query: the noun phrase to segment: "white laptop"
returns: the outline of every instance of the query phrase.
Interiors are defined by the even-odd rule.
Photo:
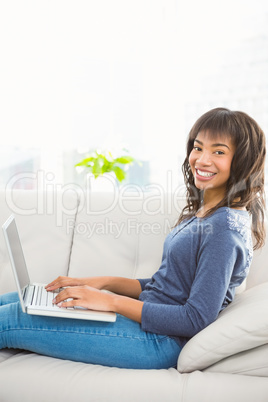
[[[13,272],[18,291],[20,301],[23,312],[34,315],[39,315],[59,317],[81,319],[112,322],[116,321],[116,314],[112,312],[95,311],[86,309],[79,307],[73,307],[69,308],[59,307],[51,302],[60,290],[52,292],[47,292],[45,288],[46,284],[31,283],[28,272],[14,216],[12,214],[3,225],[2,227]]]

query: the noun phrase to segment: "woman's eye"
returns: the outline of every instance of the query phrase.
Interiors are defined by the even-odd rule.
[[[195,146],[192,148],[196,151],[201,151],[201,148],[197,146]]]
[[[216,151],[215,153],[218,155],[224,155],[224,152],[222,151]]]

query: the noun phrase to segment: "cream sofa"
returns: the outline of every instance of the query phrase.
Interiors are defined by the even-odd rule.
[[[73,402],[97,401],[208,402],[268,402],[268,246],[260,252],[256,252],[245,290],[241,289],[234,302],[220,314],[217,320],[190,340],[181,352],[176,369],[162,370],[133,370],[119,369],[55,359],[19,350],[0,350],[0,402],[41,402],[52,398],[56,401]],[[30,274],[31,280],[47,283],[59,275],[79,276],[104,275],[116,275],[134,278],[149,277],[158,269],[161,259],[163,240],[178,216],[183,203],[178,194],[168,194],[119,191],[115,193],[84,193],[68,188],[58,192],[24,191],[9,191],[0,193],[0,223],[4,222],[11,212],[15,214]],[[14,291],[15,285],[1,232],[0,237],[0,293]]]

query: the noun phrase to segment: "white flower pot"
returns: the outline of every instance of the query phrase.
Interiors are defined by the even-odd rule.
[[[115,175],[112,171],[111,173],[105,173],[97,178],[96,179],[92,173],[87,173],[85,177],[85,188],[90,191],[99,192],[113,192],[117,191],[119,186]]]

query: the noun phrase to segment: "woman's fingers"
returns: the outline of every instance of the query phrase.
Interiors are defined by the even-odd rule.
[[[53,302],[54,304],[58,304],[63,302],[65,303],[70,303],[71,301],[75,301],[74,299],[79,300],[82,300],[83,296],[85,296],[84,291],[83,293],[84,288],[80,287],[70,287],[72,288],[67,288],[63,290],[54,298]],[[79,305],[76,303],[72,304],[67,305],[70,306]],[[67,299],[73,299],[73,300],[69,300]],[[67,302],[65,301],[67,300],[69,301]],[[65,304],[63,305],[66,306]]]
[[[61,277],[61,276],[59,277],[53,281],[51,283],[47,284],[45,288],[48,290],[49,289],[55,289],[60,286],[58,286],[65,278],[66,277]]]
[[[68,277],[61,276],[59,277],[50,283],[45,287],[47,291],[50,291],[55,290],[59,288],[69,286],[73,286],[77,285],[77,279]]]
[[[89,309],[107,311],[112,311],[109,304],[111,297],[111,295],[102,292],[94,288],[87,286],[75,286],[66,288],[57,295],[53,301],[53,303],[58,305],[60,307],[68,307],[77,306]]]

